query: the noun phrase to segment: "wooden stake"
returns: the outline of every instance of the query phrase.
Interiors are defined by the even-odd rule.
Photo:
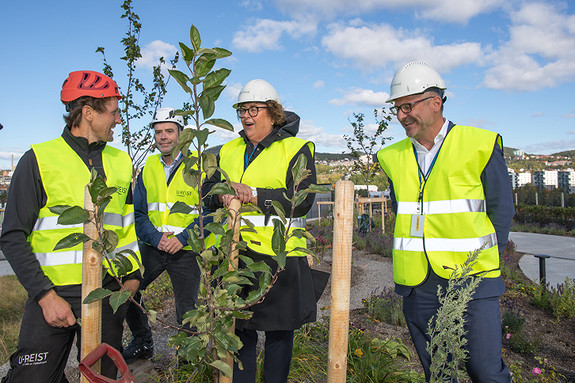
[[[231,214],[231,220],[230,220],[233,225],[234,233],[232,242],[230,255],[232,263],[229,267],[229,270],[237,269],[238,265],[238,258],[239,250],[235,247],[239,240],[240,221],[240,215],[238,212],[241,205],[239,199],[233,199],[230,204],[228,208]],[[231,383],[233,376],[227,377],[220,373],[219,376],[219,383]],[[232,356],[228,353],[225,361],[229,365],[233,373],[233,361]],[[235,318],[234,322],[229,330],[232,334],[235,330]]]
[[[331,282],[331,305],[328,358],[328,383],[346,383],[349,318],[352,240],[354,197],[354,184],[350,181],[341,180],[336,183],[335,196],[333,248],[333,256]]]
[[[101,300],[88,304],[82,304],[81,347],[81,361],[101,343],[101,327],[102,301]],[[102,286],[102,255],[92,248],[92,240],[83,243],[82,289],[82,302],[91,291]],[[90,212],[90,221],[84,224],[83,233],[93,239],[98,239],[98,233],[95,224],[93,212]],[[87,185],[85,191],[85,201],[84,208],[89,211],[93,211],[94,207]],[[97,373],[100,373],[100,362],[97,362],[92,369]],[[81,383],[88,383],[88,381],[82,374],[81,379]]]

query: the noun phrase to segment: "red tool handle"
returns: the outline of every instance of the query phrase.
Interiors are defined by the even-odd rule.
[[[91,352],[80,362],[79,367],[81,372],[90,383],[111,383],[115,382],[126,383],[137,383],[120,352],[111,346],[105,343],[102,343]],[[116,380],[108,378],[94,372],[91,368],[97,361],[101,359],[105,355],[111,358],[118,369],[122,378]]]

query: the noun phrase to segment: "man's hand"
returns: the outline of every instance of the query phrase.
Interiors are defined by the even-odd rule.
[[[126,290],[131,292],[131,296],[133,297],[134,295],[138,290],[140,283],[141,282],[137,279],[129,279],[124,282],[123,285]]]
[[[169,242],[169,236],[173,235],[173,232],[164,232],[163,234],[162,232],[162,237],[158,245],[158,250],[164,251],[168,251],[165,249]]]
[[[169,253],[170,254],[174,254],[181,250],[184,246],[179,240],[177,237],[173,236],[174,237],[169,238],[165,247],[165,251]]]
[[[38,302],[42,309],[45,321],[51,326],[60,328],[72,326],[76,323],[76,319],[72,311],[69,303],[58,295],[54,290],[50,290],[45,296],[41,298]]]

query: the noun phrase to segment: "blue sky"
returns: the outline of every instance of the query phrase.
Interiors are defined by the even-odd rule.
[[[501,133],[505,145],[543,154],[575,149],[575,6],[573,1],[460,0],[312,0],[166,1],[134,0],[134,7],[143,24],[140,42],[144,56],[138,64],[137,74],[145,84],[150,84],[151,68],[159,56],[170,57],[181,42],[189,42],[189,28],[193,24],[200,30],[204,47],[223,47],[233,52],[231,57],[221,61],[221,66],[231,69],[226,88],[216,106],[215,116],[228,119],[236,128],[236,133],[210,135],[209,145],[218,145],[234,137],[241,128],[231,106],[243,84],[254,78],[266,79],[278,90],[284,107],[299,114],[302,120],[300,136],[315,142],[317,151],[337,153],[346,149],[342,135],[352,133],[349,121],[353,113],[364,112],[368,124],[373,124],[372,109],[385,106],[391,78],[397,69],[409,61],[425,60],[435,67],[445,80],[448,90],[445,116],[456,123],[480,127]],[[0,168],[8,168],[13,154],[16,159],[32,145],[61,135],[64,109],[59,99],[60,86],[70,71],[83,69],[102,70],[101,54],[95,53],[97,46],[105,47],[108,60],[115,72],[115,79],[122,88],[126,83],[120,40],[126,32],[127,21],[120,18],[122,0],[103,0],[92,2],[61,0],[53,2],[35,0],[28,2],[4,1],[0,13],[0,121],[5,127],[0,133]],[[181,106],[188,98],[172,79],[163,106]],[[396,141],[405,137],[402,127],[394,120],[387,133]],[[120,147],[118,126],[114,145]],[[140,127],[150,121],[139,121]]]

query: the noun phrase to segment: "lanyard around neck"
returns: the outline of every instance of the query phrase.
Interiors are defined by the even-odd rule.
[[[420,183],[418,194],[418,202],[422,203],[423,199],[423,190],[426,182],[434,166],[437,159],[439,153],[443,144],[443,142],[435,155],[426,173],[424,174],[419,164],[418,159],[417,151],[414,145],[412,143],[413,150],[417,165],[418,169],[419,185]]]
[[[256,144],[253,150],[249,156],[248,155],[247,147],[246,146],[245,157],[244,170],[247,168],[250,163],[251,160],[257,149],[257,145]]]

